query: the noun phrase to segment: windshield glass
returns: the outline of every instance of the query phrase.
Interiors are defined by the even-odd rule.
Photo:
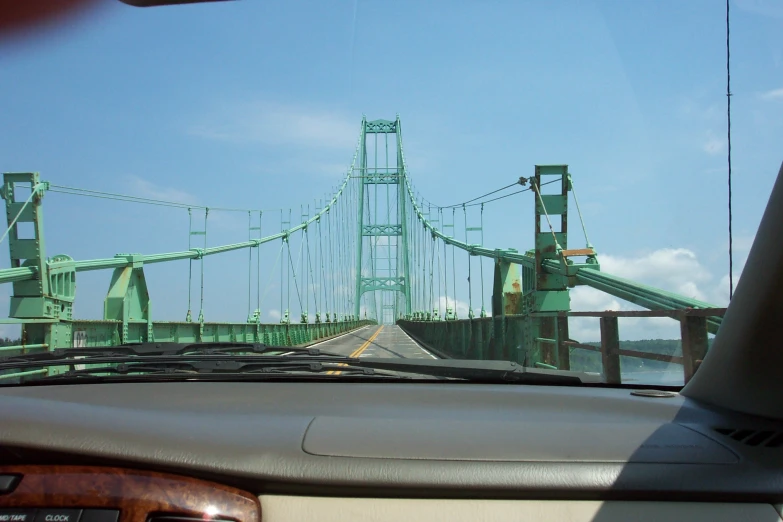
[[[56,13],[18,6],[1,25],[0,167],[9,226],[0,244],[1,337],[0,385],[77,371],[109,376],[120,360],[93,364],[28,357],[61,349],[114,347],[143,343],[203,344],[250,343],[247,351],[149,353],[139,374],[203,370],[152,361],[151,357],[273,357],[275,374],[317,374],[321,377],[396,375],[476,379],[477,375],[432,370],[448,364],[479,368],[482,361],[508,361],[516,366],[616,385],[682,386],[699,368],[736,286],[779,166],[783,129],[783,7],[775,0],[618,2],[351,2],[214,2],[143,8],[112,2],[66,2]],[[374,358],[428,361],[415,367],[372,366]],[[316,369],[284,358],[338,357]]]

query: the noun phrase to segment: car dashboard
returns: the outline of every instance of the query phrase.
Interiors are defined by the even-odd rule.
[[[0,522],[187,522],[216,519],[235,522],[436,520],[603,521],[703,521],[730,520],[779,521],[783,490],[783,423],[714,408],[673,393],[650,393],[626,388],[500,385],[458,383],[224,382],[153,382],[0,388]]]

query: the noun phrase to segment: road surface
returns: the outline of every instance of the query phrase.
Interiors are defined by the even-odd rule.
[[[322,350],[354,357],[393,358],[434,359],[438,358],[417,344],[397,325],[370,325],[332,339],[310,345]]]

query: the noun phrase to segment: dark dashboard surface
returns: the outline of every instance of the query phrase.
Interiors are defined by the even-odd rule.
[[[357,495],[498,498],[646,499],[674,499],[780,502],[783,496],[783,424],[709,408],[679,396],[668,398],[637,397],[626,389],[461,384],[257,383],[185,382],[18,387],[0,389],[0,464],[20,464],[38,461],[132,465],[218,479],[254,492],[353,494]]]

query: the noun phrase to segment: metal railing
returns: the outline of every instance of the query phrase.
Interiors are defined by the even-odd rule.
[[[559,369],[571,369],[570,353],[572,348],[597,352],[601,354],[602,371],[606,382],[610,384],[622,384],[621,357],[628,357],[683,365],[684,384],[690,380],[698,368],[707,352],[709,344],[708,333],[709,321],[716,317],[721,317],[725,314],[726,308],[693,309],[688,308],[676,310],[608,311],[584,312],[560,312],[552,314],[533,314],[540,316],[544,315],[555,316],[559,319],[573,317],[594,317],[600,320],[600,345],[585,344],[569,339],[558,340],[558,354],[568,354],[567,358],[560,356]],[[619,332],[619,318],[653,318],[668,317],[679,321],[682,356],[622,349]]]
[[[513,315],[445,321],[399,320],[398,324],[417,341],[443,357],[485,360],[512,360],[524,365],[565,370],[572,370],[572,355],[574,350],[584,350],[601,354],[600,368],[606,383],[622,384],[621,358],[626,357],[682,365],[684,383],[688,382],[707,353],[709,322],[724,315],[726,308],[684,308],[675,310],[605,311],[573,312],[542,312],[525,315]],[[619,318],[645,318],[666,317],[679,321],[682,356],[626,349],[621,348]],[[571,317],[597,318],[600,323],[600,343],[588,344],[571,339],[568,333],[568,322]],[[530,323],[543,317],[553,318],[555,322],[551,337],[532,337]]]

